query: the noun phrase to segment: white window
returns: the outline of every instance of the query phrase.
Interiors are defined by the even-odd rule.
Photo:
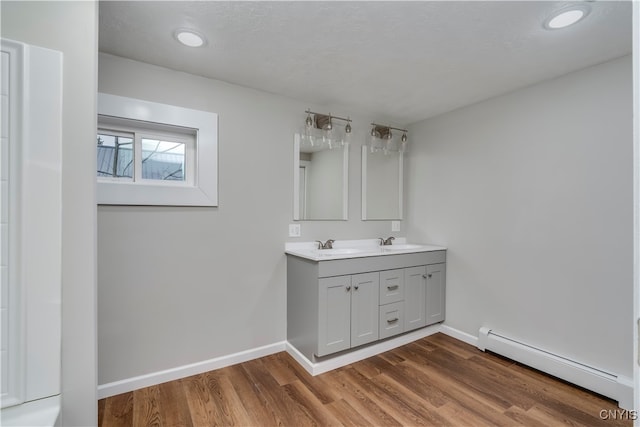
[[[217,206],[217,114],[111,95],[99,94],[97,141],[97,160],[98,204]]]
[[[99,181],[111,181],[144,182],[148,184],[193,186],[195,181],[195,172],[196,144],[197,130],[193,129],[172,127],[145,122],[102,116],[98,115],[97,147],[97,176]]]

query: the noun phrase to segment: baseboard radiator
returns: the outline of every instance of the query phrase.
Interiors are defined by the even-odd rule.
[[[622,406],[627,397],[626,385],[622,385],[617,376],[550,352],[532,346],[522,342],[505,336],[487,327],[482,327],[479,331],[477,347],[483,351],[488,350],[541,371],[615,400]]]

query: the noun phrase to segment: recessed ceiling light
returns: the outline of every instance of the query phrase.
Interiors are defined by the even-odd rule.
[[[590,8],[586,5],[580,5],[558,11],[545,21],[544,27],[548,29],[559,29],[567,27],[576,23],[585,18],[590,13]]]
[[[180,29],[174,33],[176,39],[181,43],[186,46],[191,47],[200,47],[204,45],[205,41],[204,37],[197,33],[192,30]]]

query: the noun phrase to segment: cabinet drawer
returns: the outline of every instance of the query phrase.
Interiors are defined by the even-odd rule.
[[[398,302],[380,306],[379,319],[379,335],[381,339],[402,333],[404,330],[404,315],[403,302]]]
[[[402,301],[404,298],[404,269],[396,269],[394,270],[380,271],[380,295],[379,297],[380,305]]]

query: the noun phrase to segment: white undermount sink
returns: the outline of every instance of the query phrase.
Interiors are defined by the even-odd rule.
[[[422,247],[422,245],[412,244],[394,244],[390,245],[382,246],[383,251],[393,251],[408,250],[417,249]]]

